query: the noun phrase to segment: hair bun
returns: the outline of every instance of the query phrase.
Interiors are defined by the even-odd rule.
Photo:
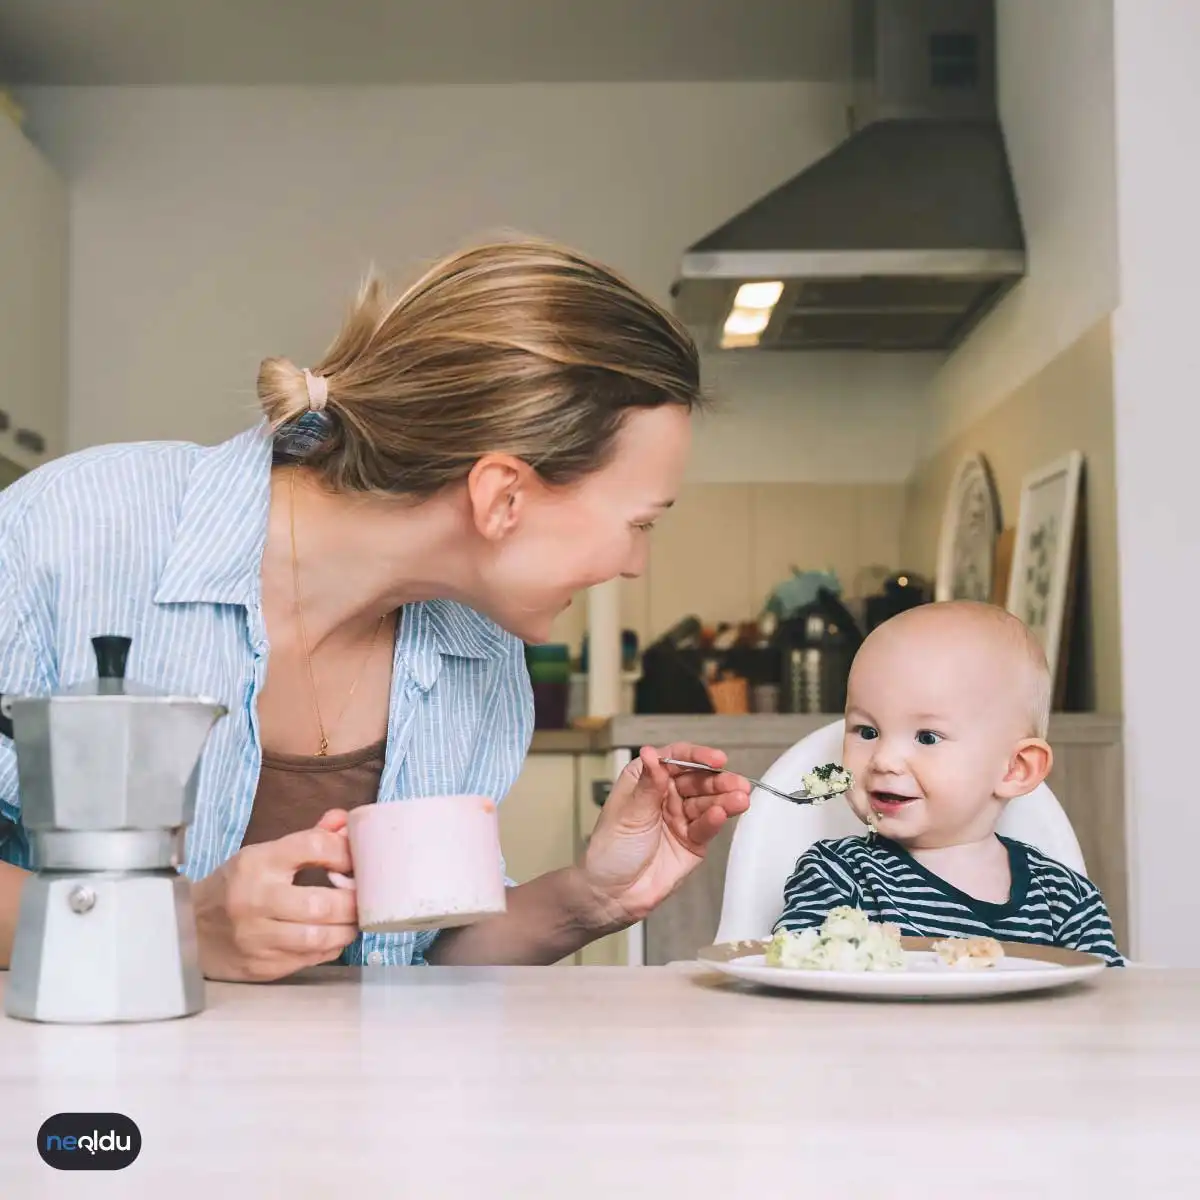
[[[285,424],[295,420],[309,410],[308,390],[304,373],[288,358],[272,357],[262,360],[257,379],[257,392],[262,409],[273,429],[279,429]]]

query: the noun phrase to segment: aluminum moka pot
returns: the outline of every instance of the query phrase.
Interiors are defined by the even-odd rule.
[[[213,699],[169,695],[124,678],[132,639],[104,635],[92,639],[98,677],[44,697],[0,696],[0,734],[15,741],[23,825],[32,840],[35,874],[24,884],[5,997],[9,1016],[48,1022],[131,1022],[172,1018],[199,1012],[205,1001],[189,882],[180,872],[186,829],[193,819],[200,754],[214,724],[228,710]]]

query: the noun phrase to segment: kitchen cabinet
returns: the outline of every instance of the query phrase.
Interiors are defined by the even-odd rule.
[[[538,752],[529,753],[519,779],[499,807],[501,841],[508,876],[520,884],[579,860],[601,810],[594,800],[593,782],[610,779],[609,759],[605,754]],[[605,938],[566,958],[559,965],[622,965],[626,962],[624,933]]]
[[[576,756],[568,753],[535,753],[528,755],[518,780],[499,806],[500,835],[507,876],[518,883],[527,882],[543,874],[569,865],[574,859],[577,843],[575,819]],[[558,965],[571,965],[575,959],[571,955]]]
[[[0,111],[0,414],[0,457],[28,470],[62,453],[65,448],[66,402],[68,203],[64,184],[12,119]]]
[[[575,783],[574,756],[567,754],[534,754],[529,755],[515,785],[499,806],[501,842],[508,876],[520,884],[571,862],[575,848],[573,804]]]
[[[603,809],[597,800],[612,784],[612,768],[608,754],[582,754],[576,757],[576,832],[579,857],[586,851],[586,843]],[[598,940],[586,947],[576,955],[577,964],[587,966],[623,966],[628,964],[627,933],[621,932]],[[598,784],[602,790],[599,795],[596,789]]]

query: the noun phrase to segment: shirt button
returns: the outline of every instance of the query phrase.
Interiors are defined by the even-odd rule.
[[[377,966],[383,964],[383,955],[379,950],[375,950],[368,953],[366,960],[368,966]]]

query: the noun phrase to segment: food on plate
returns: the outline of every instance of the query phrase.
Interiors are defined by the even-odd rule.
[[[767,945],[765,955],[767,965],[786,969],[859,972],[868,971],[903,970],[905,962],[898,926],[880,923],[873,923],[863,911],[846,905],[832,910],[819,928],[811,928],[796,932],[778,931]]]
[[[826,763],[803,775],[802,784],[807,795],[815,799],[824,799],[844,793],[851,787],[853,780],[852,774],[836,763]]]
[[[1004,950],[996,939],[984,936],[950,937],[935,942],[932,947],[942,963],[954,969],[973,970],[993,968],[1004,958]]]

